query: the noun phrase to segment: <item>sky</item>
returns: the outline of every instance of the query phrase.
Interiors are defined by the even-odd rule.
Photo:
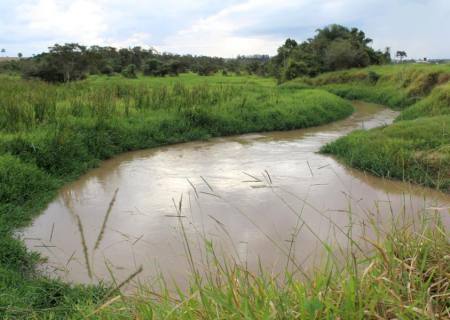
[[[376,50],[391,47],[391,51],[405,50],[411,58],[450,58],[450,0],[241,0],[167,0],[161,1],[145,0],[0,0],[0,48],[6,48],[6,56],[15,56],[20,52],[27,56],[45,51],[53,44],[75,42],[87,45],[99,45],[121,47],[141,46],[145,48],[152,47],[162,52],[229,57],[234,57],[239,54],[275,54],[278,47],[289,37],[300,42],[312,37],[316,29],[335,23],[362,29],[374,41],[372,45]]]

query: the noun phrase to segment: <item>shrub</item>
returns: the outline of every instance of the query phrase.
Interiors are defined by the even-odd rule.
[[[136,71],[136,66],[134,64],[130,64],[122,70],[122,75],[126,78],[130,78],[132,79],[137,78]]]
[[[373,71],[369,71],[368,75],[368,79],[369,83],[374,84],[376,84],[380,78],[380,75],[377,73]]]

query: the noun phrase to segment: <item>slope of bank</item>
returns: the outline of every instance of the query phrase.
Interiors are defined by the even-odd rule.
[[[449,192],[450,186],[450,65],[395,65],[328,73],[312,79],[299,79],[288,85],[293,86],[302,84],[312,87],[318,87],[343,97],[381,103],[402,111],[395,123],[388,127],[361,132],[355,132],[324,147],[321,151],[336,155],[350,165],[383,177],[400,179],[440,189]]]
[[[95,304],[103,298],[106,291],[102,286],[74,286],[45,278],[34,270],[39,258],[26,250],[22,242],[13,237],[14,231],[30,223],[31,219],[45,207],[62,185],[97,165],[99,161],[125,151],[218,136],[260,131],[285,130],[315,126],[344,118],[354,111],[350,103],[326,91],[311,89],[299,91],[277,89],[272,80],[249,77],[219,77],[203,78],[191,75],[183,75],[178,78],[125,80],[118,78],[98,78],[67,85],[50,85],[36,81],[28,81],[7,77],[0,78],[0,171],[0,317],[5,318],[55,317],[64,318],[79,312],[79,305],[89,303]]]

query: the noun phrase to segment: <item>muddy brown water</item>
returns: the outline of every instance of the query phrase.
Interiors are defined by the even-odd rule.
[[[286,265],[289,252],[296,264],[305,270],[319,264],[324,255],[322,241],[332,244],[337,252],[348,249],[348,233],[359,242],[362,236],[376,239],[371,224],[385,230],[395,220],[418,222],[420,216],[441,214],[445,224],[449,225],[450,196],[439,192],[401,182],[377,178],[346,167],[332,157],[316,153],[321,146],[356,129],[366,129],[391,123],[397,112],[372,104],[354,102],[356,112],[348,119],[319,127],[295,131],[252,134],[161,147],[148,150],[126,153],[106,161],[77,180],[61,189],[57,197],[30,227],[19,233],[28,247],[39,252],[48,259],[42,267],[45,272],[72,282],[85,283],[111,279],[111,271],[119,282],[141,266],[144,270],[139,276],[140,281],[151,282],[161,273],[183,285],[191,272],[186,254],[180,222],[182,222],[198,270],[208,268],[204,239],[211,241],[218,255],[232,259],[252,270],[257,270],[259,261],[268,271],[281,271]],[[115,202],[107,212],[116,191]],[[88,259],[92,278],[89,274],[86,261]]]

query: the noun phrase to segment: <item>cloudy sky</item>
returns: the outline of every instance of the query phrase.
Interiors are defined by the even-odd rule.
[[[373,47],[382,49],[389,45],[394,50],[406,50],[410,57],[450,58],[450,0],[240,0],[168,0],[160,1],[146,0],[0,0],[0,47],[6,49],[9,56],[14,56],[19,52],[28,55],[41,52],[54,43],[76,42],[88,45],[96,44],[123,47],[133,46],[154,47],[161,51],[230,57],[240,54],[274,54],[278,46],[288,37],[302,41],[313,35],[315,29],[334,23],[363,29],[374,40]]]

